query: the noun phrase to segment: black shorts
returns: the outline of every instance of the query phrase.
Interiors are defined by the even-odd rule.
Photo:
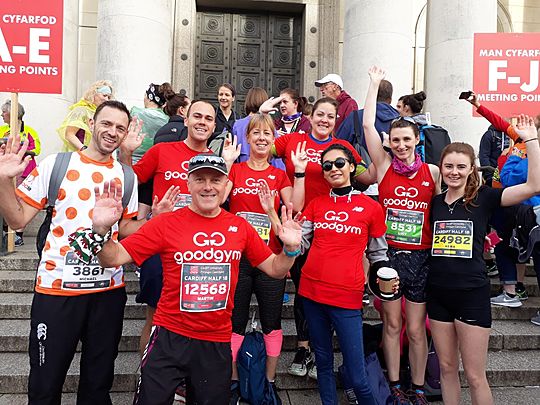
[[[185,377],[187,384],[187,403],[195,403],[199,405],[228,405],[230,400],[230,386],[232,367],[232,358],[230,342],[213,342],[190,338],[172,332],[161,326],[155,326],[141,361],[141,374],[134,401],[134,405],[143,404],[173,404],[175,389]]]
[[[161,260],[159,255],[153,255],[140,265],[140,277],[139,282],[140,286],[140,290],[136,297],[136,302],[146,304],[152,308],[156,308],[161,294],[163,279],[163,273]]]
[[[456,320],[475,326],[490,328],[492,320],[491,314],[490,293],[491,289],[489,283],[484,286],[478,288],[464,289],[447,289],[434,286],[428,286],[427,293],[427,312],[430,319],[442,322],[453,322]]]
[[[152,206],[153,188],[153,181],[151,180],[147,182],[142,184],[138,184],[138,202],[145,205]]]
[[[400,289],[407,300],[414,303],[426,303],[426,286],[429,267],[428,262],[430,252],[429,249],[408,251],[392,248],[388,248],[388,256],[392,267],[397,271],[400,278]]]

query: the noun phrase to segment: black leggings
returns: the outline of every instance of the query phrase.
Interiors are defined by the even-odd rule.
[[[307,258],[308,252],[305,252],[305,254],[298,257],[295,262],[290,271],[291,278],[295,286],[296,292],[294,303],[294,314],[297,336],[297,341],[309,341],[309,332],[306,317],[305,319],[303,304],[303,298],[298,294],[301,276],[301,270],[305,263]]]
[[[251,297],[253,292],[255,293],[259,308],[259,315],[263,333],[268,334],[274,330],[281,330],[281,316],[286,279],[274,279],[256,268],[252,267],[246,259],[242,258],[240,264],[238,280],[235,293],[232,320],[233,332],[240,335],[245,335],[246,326],[249,321]]]

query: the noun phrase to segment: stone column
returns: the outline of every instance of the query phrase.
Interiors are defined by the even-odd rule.
[[[473,71],[473,39],[474,33],[496,32],[497,26],[497,0],[457,0],[449,2],[428,0],[427,13],[425,66],[424,86],[427,97],[424,110],[431,113],[432,121],[447,128],[454,141],[464,141],[470,143],[477,151],[479,146],[480,138],[490,124],[484,118],[473,118],[470,104],[462,100],[457,100],[460,92],[472,89]]]
[[[415,12],[412,0],[345,0],[345,21],[343,63],[343,77],[345,90],[355,98],[361,109],[364,103],[369,82],[368,71],[369,67],[375,64],[387,70],[387,78],[394,86],[394,104],[399,96],[412,93],[413,73],[413,56]]]
[[[96,79],[106,79],[111,80],[115,89],[116,98],[124,102],[129,108],[134,105],[142,106],[144,93],[150,82],[159,83],[171,80],[173,40],[174,0],[101,0],[99,3],[97,25],[97,54]]]

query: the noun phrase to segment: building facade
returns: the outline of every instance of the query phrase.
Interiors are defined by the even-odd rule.
[[[540,32],[540,1],[533,0],[277,0],[64,0],[64,48],[63,91],[62,95],[20,94],[20,100],[25,106],[27,123],[37,129],[44,141],[43,156],[58,151],[61,143],[56,133],[69,105],[76,101],[95,80],[108,79],[113,82],[117,99],[124,101],[128,106],[142,105],[144,92],[150,82],[159,83],[170,81],[175,89],[195,98],[214,100],[220,83],[231,82],[237,89],[237,110],[241,111],[245,95],[252,86],[264,87],[271,96],[286,87],[298,88],[312,103],[320,96],[313,82],[329,73],[342,74],[345,89],[362,105],[368,83],[367,69],[374,64],[384,67],[394,87],[394,98],[421,90],[428,94],[425,110],[430,112],[434,123],[447,127],[454,140],[467,141],[476,147],[487,125],[485,120],[471,117],[471,109],[466,103],[457,101],[457,94],[472,87],[473,33],[478,32]]]

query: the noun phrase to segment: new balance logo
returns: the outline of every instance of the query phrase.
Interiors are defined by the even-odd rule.
[[[422,187],[423,186],[429,187],[430,185],[430,183],[426,181],[423,181],[422,183]]]
[[[37,336],[38,340],[46,340],[47,336],[47,325],[43,323],[41,323],[37,325]]]
[[[238,231],[238,227],[236,226],[230,226],[228,230],[228,232],[236,232]]]
[[[355,207],[351,210],[357,212],[361,212],[365,209],[362,207],[359,206]]]
[[[272,174],[268,175],[268,178],[272,180],[276,179],[275,178],[275,175],[270,175]]]

